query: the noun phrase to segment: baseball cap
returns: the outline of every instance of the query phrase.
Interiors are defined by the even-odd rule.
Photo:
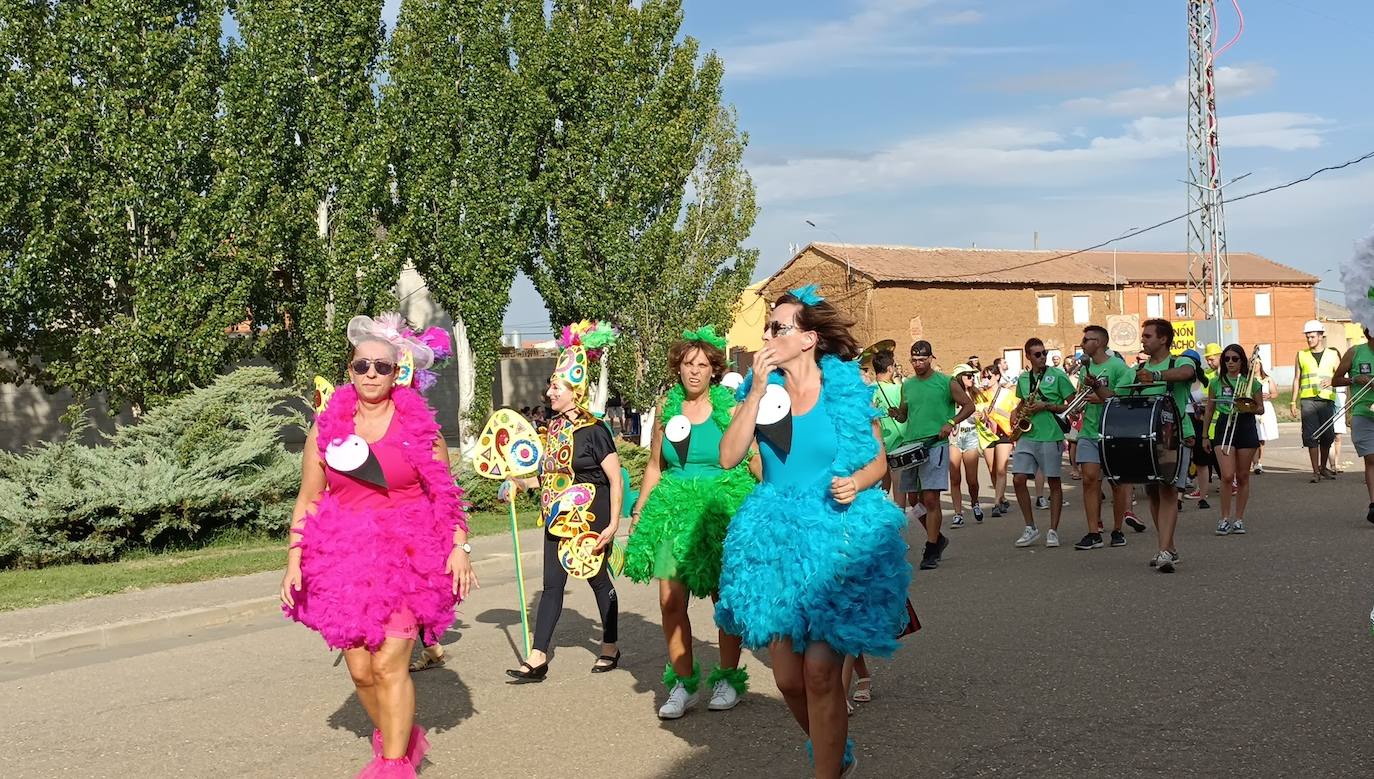
[[[919,340],[914,342],[911,348],[911,356],[933,357],[933,351],[931,343],[926,340]]]

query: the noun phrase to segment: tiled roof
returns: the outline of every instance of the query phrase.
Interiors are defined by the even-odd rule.
[[[813,243],[800,251],[799,256],[812,249],[837,262],[847,264],[877,282],[922,282],[952,284],[1062,284],[1113,285],[1113,262],[1121,283],[1159,283],[1180,284],[1186,282],[1187,255],[1181,252],[1095,251],[1072,253],[1054,250],[1017,250],[965,248],[939,248]],[[1232,281],[1238,283],[1270,283],[1315,284],[1318,278],[1252,253],[1229,253]]]

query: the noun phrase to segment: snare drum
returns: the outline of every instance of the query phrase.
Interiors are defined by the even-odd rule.
[[[922,465],[927,461],[929,454],[928,448],[929,442],[925,441],[919,441],[906,444],[894,449],[887,454],[887,459],[889,470],[895,472]]]
[[[1102,439],[1100,443],[1102,466],[1107,478],[1114,482],[1129,483],[1173,483],[1177,480],[1183,444],[1180,415],[1170,395],[1151,395],[1147,396],[1117,396],[1108,399],[1104,405],[1101,425]]]

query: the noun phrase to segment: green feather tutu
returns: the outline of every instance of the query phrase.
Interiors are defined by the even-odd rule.
[[[682,581],[694,596],[708,597],[717,591],[720,574],[723,544],[732,516],[757,484],[746,469],[740,467],[711,478],[695,478],[665,474],[645,503],[639,520],[626,548],[624,575],[634,581],[644,583],[652,579],[668,579]]]

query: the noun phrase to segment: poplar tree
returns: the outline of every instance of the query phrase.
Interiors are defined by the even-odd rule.
[[[739,162],[746,139],[736,131],[733,114],[721,106],[722,61],[712,52],[702,56],[693,37],[678,38],[683,16],[679,0],[568,0],[553,3],[541,69],[543,86],[556,113],[541,143],[540,188],[546,207],[536,252],[526,267],[556,324],[585,318],[608,320],[622,331],[622,346],[611,351],[613,380],[623,396],[642,407],[666,384],[662,367],[667,347],[686,326],[729,325],[731,306],[751,276],[756,256],[740,246],[756,216],[752,184]]]
[[[229,43],[221,137],[214,154],[219,166],[216,196],[224,218],[217,253],[243,267],[251,292],[247,309],[257,350],[301,385],[316,373],[337,379],[347,355],[346,322],[357,313],[372,314],[391,295],[401,266],[380,237],[391,206],[376,87],[384,34],[380,19],[381,0],[237,0],[233,9],[240,36]]]
[[[215,172],[209,151],[215,140],[218,89],[221,80],[220,5],[178,0],[143,0],[137,3],[32,3],[9,0],[0,11],[0,51],[5,59],[0,116],[5,135],[0,178],[0,312],[3,323],[0,348],[18,363],[12,379],[73,388],[80,395],[106,389],[115,405],[130,402],[136,409],[210,379],[237,349],[223,334],[240,317],[246,301],[232,271],[209,259],[216,216],[208,198]]]
[[[384,123],[391,134],[389,151],[399,212],[390,233],[396,253],[415,264],[434,299],[465,328],[474,368],[473,394],[463,400],[470,417],[483,417],[491,408],[490,390],[498,361],[504,314],[509,304],[510,289],[520,263],[529,257],[542,204],[536,197],[536,142],[553,117],[538,81],[537,63],[549,53],[541,50],[545,36],[542,0],[405,0],[389,48],[387,79],[382,91]]]

